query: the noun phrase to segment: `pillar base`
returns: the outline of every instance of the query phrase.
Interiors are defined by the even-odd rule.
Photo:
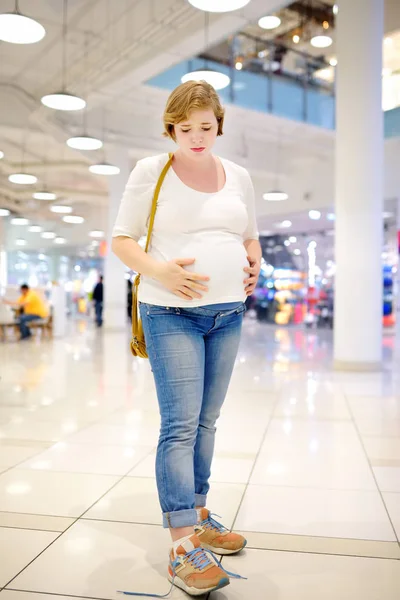
[[[381,361],[373,362],[355,362],[338,360],[334,360],[334,364],[333,366],[335,371],[348,371],[371,372],[382,371],[383,366]]]

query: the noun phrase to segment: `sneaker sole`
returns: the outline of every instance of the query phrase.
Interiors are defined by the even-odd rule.
[[[222,548],[216,548],[212,546],[205,543],[201,543],[202,547],[209,550],[215,554],[223,556],[236,554],[240,552],[245,548],[247,544],[247,540],[246,540],[244,545],[240,548],[235,550],[231,550]]]
[[[194,587],[190,587],[186,585],[184,581],[177,576],[173,581],[173,577],[168,573],[168,580],[191,596],[199,596],[215,591],[222,589],[230,584],[229,578],[225,578],[221,579],[217,586],[215,586],[205,589],[199,589]]]

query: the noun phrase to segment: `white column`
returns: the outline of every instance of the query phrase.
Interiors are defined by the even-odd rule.
[[[384,0],[345,0],[340,3],[337,24],[337,73],[336,120],[337,124],[336,143],[336,253],[335,336],[334,351],[335,367],[339,369],[372,370],[380,368],[382,353],[382,276],[381,257],[383,237],[382,213],[383,209],[383,138],[382,87],[382,56]]]
[[[118,148],[108,155],[107,159],[120,168],[120,174],[109,177],[109,202],[107,228],[107,244],[108,250],[104,262],[104,328],[108,330],[120,330],[128,328],[127,319],[127,283],[125,279],[125,267],[121,261],[111,252],[112,231],[118,211],[123,192],[127,183],[132,166],[127,149]]]
[[[0,217],[0,297],[4,293],[7,286],[7,275],[8,277],[7,268],[7,258],[6,247],[4,218]]]

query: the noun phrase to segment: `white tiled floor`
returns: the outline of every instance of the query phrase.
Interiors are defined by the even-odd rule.
[[[398,600],[400,593],[400,391],[399,353],[393,338],[385,341],[385,370],[380,373],[340,373],[331,371],[332,334],[257,325],[246,317],[241,349],[218,429],[209,505],[225,524],[248,534],[249,546],[241,555],[223,560],[225,567],[248,577],[248,581],[233,581],[229,587],[213,596],[214,600],[270,599],[288,600]],[[162,529],[155,482],[154,463],[159,424],[158,407],[148,362],[130,358],[127,335],[97,331],[84,323],[64,340],[0,344],[0,583],[0,600],[35,600],[64,597],[114,599],[119,589],[162,594],[170,588],[165,576],[169,543],[168,533]],[[179,590],[174,589],[171,599],[187,597]]]

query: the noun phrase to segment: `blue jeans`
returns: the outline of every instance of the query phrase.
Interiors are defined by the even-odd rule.
[[[29,314],[22,314],[19,319],[19,324],[21,336],[21,339],[26,339],[24,338],[30,337],[31,333],[29,328],[26,324],[32,321],[41,319],[41,317],[37,315]]]
[[[103,321],[102,317],[103,309],[103,302],[97,301],[96,300],[95,305],[96,323],[99,327],[102,325]]]
[[[217,420],[226,395],[238,350],[245,304],[239,303],[192,308],[166,307],[141,303],[140,310],[149,357],[155,381],[161,417],[161,427],[156,460],[156,475],[159,498],[163,516],[163,527],[177,528],[196,525],[197,520],[196,506],[206,506],[214,447]]]

